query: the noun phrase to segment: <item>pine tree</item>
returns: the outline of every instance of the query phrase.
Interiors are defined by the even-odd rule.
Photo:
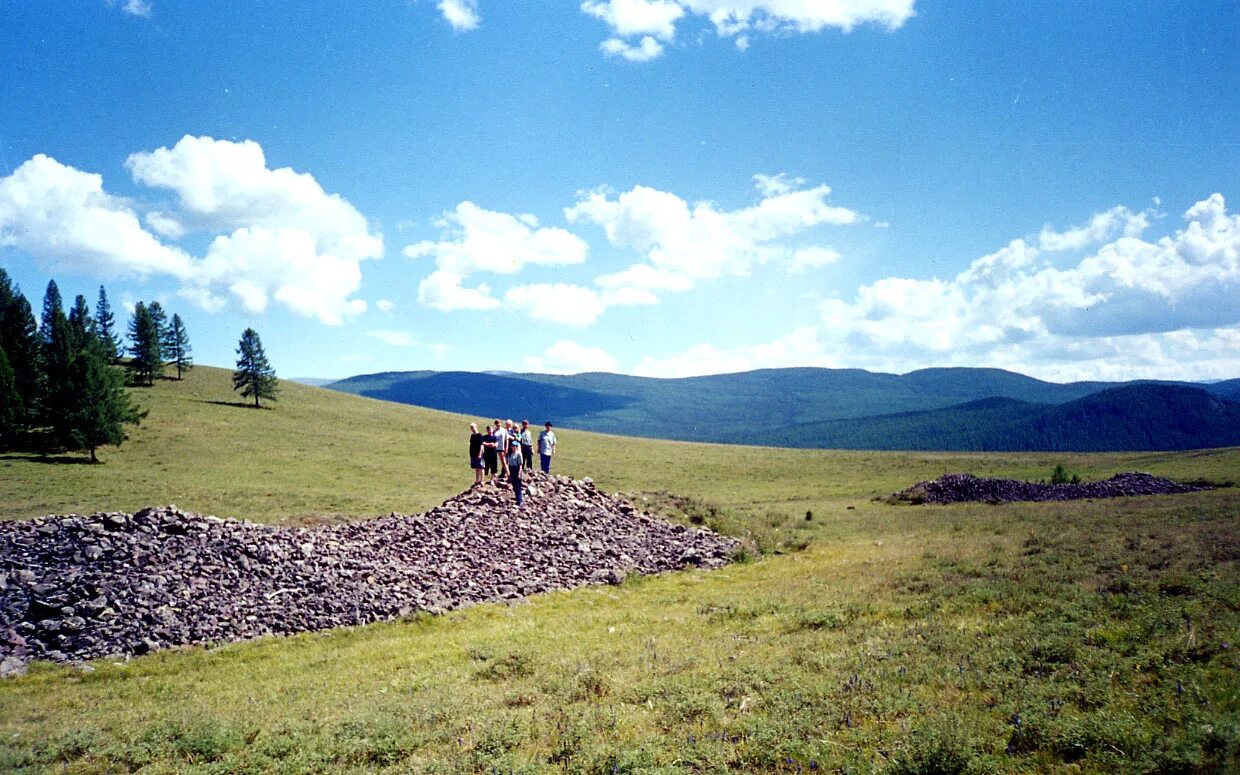
[[[157,334],[161,345],[166,340],[169,326],[167,315],[159,301],[152,301],[148,306],[148,310],[155,323]]]
[[[61,297],[54,281],[50,281],[45,296],[43,306],[43,320],[40,330],[41,349],[39,361],[41,368],[41,394],[42,424],[51,427],[55,435],[59,437],[67,411],[73,399],[73,389],[70,383],[69,370],[77,349],[70,323],[61,306]]]
[[[52,332],[56,318],[64,315],[62,298],[57,285],[54,280],[50,280],[45,291],[39,334],[41,342],[46,345],[51,340]]]
[[[135,383],[153,385],[154,377],[161,373],[163,367],[162,354],[157,325],[149,310],[142,302],[138,302],[129,323],[130,354],[131,358],[127,366],[134,379]]]
[[[178,314],[174,314],[162,344],[162,351],[169,363],[177,369],[177,380],[182,379],[183,373],[190,370],[193,364],[191,355],[192,351],[184,324]]]
[[[100,284],[95,316],[95,322],[96,332],[104,348],[104,353],[111,363],[117,363],[120,358],[121,344],[116,332],[115,318],[109,301],[104,286]]]
[[[74,352],[87,346],[89,342],[96,338],[96,325],[83,295],[79,294],[75,298],[74,307],[69,311],[68,319],[71,336],[71,347]]]
[[[278,390],[276,374],[270,365],[263,349],[258,333],[251,328],[247,328],[243,333],[236,352],[239,356],[233,378],[234,390],[240,390],[243,398],[254,397],[255,407],[259,407],[259,399],[264,398],[274,401]]]
[[[21,399],[17,392],[15,376],[4,349],[0,346],[0,449],[13,449],[16,445],[16,440],[22,429],[24,410]]]
[[[17,422],[23,431],[34,425],[38,416],[40,394],[39,347],[37,327],[30,304],[18,288],[11,286],[7,274],[0,267],[0,348],[5,351],[14,375],[15,386],[20,403]]]
[[[69,370],[69,384],[72,389],[73,400],[66,409],[65,418],[58,429],[58,438],[67,449],[89,450],[91,463],[97,463],[96,449],[103,445],[120,445],[125,438],[123,424],[138,424],[144,415],[135,408],[124,388],[124,381],[118,369],[110,365],[105,345],[93,336],[75,356]]]

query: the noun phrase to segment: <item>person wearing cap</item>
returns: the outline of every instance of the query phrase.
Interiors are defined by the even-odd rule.
[[[540,464],[541,470],[545,473],[549,473],[553,456],[554,456],[556,448],[556,438],[552,428],[552,422],[546,421],[544,430],[540,432],[538,439],[538,448],[540,456]]]
[[[523,508],[523,492],[521,472],[523,465],[521,446],[519,439],[515,435],[510,438],[507,456],[507,463],[509,474],[509,481],[513,489],[518,509]]]
[[[521,446],[523,462],[523,467],[527,470],[533,471],[533,444],[532,433],[530,429],[528,420],[522,420],[519,435]]]

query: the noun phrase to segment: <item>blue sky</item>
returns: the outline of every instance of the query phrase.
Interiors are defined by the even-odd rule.
[[[183,316],[199,363],[231,367],[241,330],[254,326],[280,376],[340,377],[373,371],[418,369],[612,371],[665,377],[807,364],[901,372],[932,366],[993,366],[1055,380],[1240,377],[1240,67],[1240,6],[1233,2],[952,3],[923,0],[591,0],[581,4],[451,0],[272,3],[81,0],[7,3],[0,44],[0,263],[38,309],[48,279],[93,303],[102,282],[117,309],[151,298]]]

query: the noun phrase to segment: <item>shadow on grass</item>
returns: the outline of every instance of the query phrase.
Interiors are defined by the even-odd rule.
[[[247,409],[257,409],[266,410],[272,408],[269,406],[256,406],[248,402],[226,401],[214,400],[194,399],[196,402],[214,405]]]
[[[95,465],[90,458],[67,454],[17,453],[8,453],[0,456],[0,461],[18,460],[45,464],[72,465],[80,464],[89,465]]]

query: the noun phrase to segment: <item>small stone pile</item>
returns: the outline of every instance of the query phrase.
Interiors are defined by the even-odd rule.
[[[1007,479],[977,477],[966,473],[945,475],[931,481],[923,481],[894,495],[896,499],[916,503],[952,503],[972,501],[993,502],[1042,501],[1056,501],[1186,493],[1208,488],[1187,485],[1141,472],[1119,473],[1106,480],[1071,484],[1046,484]]]
[[[530,477],[525,509],[517,510],[511,491],[486,485],[475,487],[422,515],[388,517],[314,528],[279,527],[188,513],[171,506],[126,513],[56,516],[0,524],[0,658],[11,672],[29,659],[69,660],[142,653],[181,644],[210,643],[368,623],[421,611],[439,612],[467,604],[510,600],[540,592],[599,583],[620,583],[628,573],[651,574],[690,566],[712,568],[725,564],[738,546],[736,539],[658,520],[619,497],[600,492],[590,480],[536,474]]]

